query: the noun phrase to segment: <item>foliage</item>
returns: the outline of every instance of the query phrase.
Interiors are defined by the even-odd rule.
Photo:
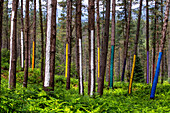
[[[136,60],[134,72],[134,76],[133,81],[136,82],[144,82],[144,73],[143,68],[141,64],[140,58],[139,58],[137,54],[136,59]]]
[[[6,70],[10,69],[9,68],[9,63],[10,55],[10,51],[5,48],[6,49],[2,49],[1,56],[1,67],[5,69]]]
[[[22,87],[22,84],[18,83],[16,90],[9,90],[7,84],[7,80],[3,78],[2,81],[0,112],[38,112],[42,113],[47,112],[86,112],[84,113],[91,112],[97,113],[100,112],[155,112],[169,112],[170,110],[169,99],[170,101],[170,86],[167,81],[162,85],[158,83],[155,100],[150,100],[149,98],[151,86],[146,84],[136,83],[133,84],[133,91],[132,95],[127,95],[128,83],[122,83],[120,82],[114,83],[114,89],[110,90],[104,89],[104,95],[101,97],[97,95],[95,98],[90,98],[87,94],[87,90],[85,90],[85,95],[81,97],[78,93],[78,79],[71,79],[71,89],[66,91],[65,86],[66,78],[62,76],[55,76],[55,88],[54,92],[45,92],[42,88],[42,84],[29,84],[27,89]],[[34,78],[33,76],[29,76],[30,80]],[[85,83],[85,89],[87,89],[87,83]]]

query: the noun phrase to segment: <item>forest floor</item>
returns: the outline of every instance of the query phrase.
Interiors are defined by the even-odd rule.
[[[73,112],[80,113],[84,112],[86,113],[91,112],[95,113],[106,112],[112,113],[116,112],[120,112],[124,113],[129,112],[133,112],[137,113],[140,112],[151,113],[156,112],[161,113],[170,112],[170,84],[165,81],[163,85],[158,83],[156,92],[155,99],[152,100],[149,98],[150,96],[151,85],[144,84],[140,83],[133,83],[133,88],[131,96],[128,93],[128,83],[114,82],[114,89],[109,89],[105,88],[104,93],[101,97],[96,93],[94,98],[89,97],[87,94],[88,83],[86,82],[84,83],[85,87],[85,93],[83,97],[78,94],[79,91],[78,86],[78,80],[71,77],[71,89],[66,91],[66,78],[63,76],[55,76],[55,90],[52,92],[45,92],[42,88],[42,83],[38,79],[40,75],[40,72],[33,74],[30,73],[28,84],[28,89],[22,87],[22,82],[24,74],[25,73],[21,72],[17,73],[17,74],[17,85],[15,90],[8,90],[8,79],[3,76],[8,76],[3,74],[2,80],[2,84],[0,95],[0,113],[13,112],[35,112],[46,113],[50,112],[54,113],[57,112],[75,113]],[[107,81],[104,86],[107,87]],[[97,90],[97,83],[96,85],[96,92]]]

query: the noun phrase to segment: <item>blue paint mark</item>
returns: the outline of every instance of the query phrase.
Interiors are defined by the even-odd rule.
[[[151,92],[150,98],[153,99],[155,96],[155,92],[157,84],[159,74],[161,61],[162,56],[162,52],[159,52],[159,54],[157,64],[156,71],[153,82]]]
[[[111,46],[111,57],[110,70],[110,88],[114,87],[113,86],[113,70],[114,56],[114,46]]]

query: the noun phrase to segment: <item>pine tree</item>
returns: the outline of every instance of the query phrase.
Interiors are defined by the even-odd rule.
[[[9,86],[7,86],[11,89],[15,88],[16,86],[16,69],[17,53],[16,43],[17,41],[16,42],[17,36],[17,29],[16,31],[17,25],[17,15],[18,1],[20,0],[13,0],[12,6],[11,21],[11,27],[10,42],[10,60],[9,75]]]

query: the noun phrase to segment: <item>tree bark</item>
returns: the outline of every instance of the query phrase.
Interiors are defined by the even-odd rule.
[[[169,39],[168,50],[168,80],[170,84],[170,41]]]
[[[163,52],[164,46],[165,46],[166,34],[168,23],[169,12],[170,6],[170,0],[167,0],[166,3],[166,7],[165,14],[164,23],[162,31],[162,37],[160,47],[158,60],[157,64],[156,71],[152,86],[151,92],[150,99],[153,99],[155,96],[155,92],[157,84],[159,73],[161,60]]]
[[[71,66],[71,45],[72,31],[72,0],[67,0],[67,40],[66,41],[68,45],[68,64],[66,65],[68,65],[67,69],[68,67],[67,72],[67,84],[66,89],[70,89],[70,80]]]
[[[131,10],[132,4],[132,0],[130,0],[129,12],[128,19],[127,27],[126,34],[126,39],[124,49],[124,58],[122,72],[122,76],[121,81],[124,81],[124,76],[126,64],[126,59],[128,51],[128,44],[130,32],[130,28],[131,16]]]
[[[81,5],[81,0],[78,0],[77,3],[77,37],[79,40],[79,57],[78,55],[79,59],[79,93],[82,95],[84,95],[84,91],[83,78],[83,71],[82,66],[83,68],[82,61],[83,63],[82,59],[82,55],[83,57],[82,52],[82,30],[81,26],[82,28],[81,21],[81,14],[82,14],[81,10],[82,4]]]
[[[100,20],[99,7],[99,0],[97,0],[96,4],[97,8],[97,56],[98,54],[97,59],[97,77],[101,76],[100,75]]]
[[[5,30],[6,34],[5,32],[6,38],[6,47],[8,51],[9,49],[9,36],[8,32],[9,34],[8,28],[9,30],[8,19],[9,21],[8,14],[8,0],[6,2],[6,29]]]
[[[138,41],[139,37],[140,25],[141,18],[142,8],[142,1],[144,0],[140,0],[140,7],[138,17],[137,29],[136,32],[137,30],[136,34],[135,47],[134,52],[133,65],[130,78],[129,86],[128,93],[131,94],[132,90],[133,74],[134,72],[136,58],[137,54]]]
[[[26,0],[26,6],[25,10],[26,8],[25,15],[26,15],[25,18],[25,63],[24,76],[23,87],[27,87],[28,75],[28,59],[29,55],[28,57],[29,45],[29,0]]]
[[[44,35],[43,28],[42,15],[41,4],[41,0],[39,0],[39,14],[40,22],[41,36],[41,52],[42,56],[41,57],[41,80],[43,83],[43,85],[44,87],[44,83],[43,80],[44,82]]]
[[[2,40],[2,30],[3,16],[3,4],[4,0],[0,0],[0,87],[1,89],[1,54]],[[1,91],[2,90],[0,90],[0,91]]]
[[[101,95],[103,95],[104,79],[104,77],[106,69],[107,58],[108,46],[109,33],[109,29],[110,13],[110,0],[106,0],[106,12],[105,25],[105,29],[104,33],[103,42],[101,46],[103,46],[101,49],[101,53],[100,68],[100,74],[98,86],[98,90],[97,92]]]
[[[110,64],[111,62],[110,67],[110,88],[113,88],[113,84],[114,74],[114,59],[115,45],[115,4],[116,6],[115,2],[116,4],[115,0],[112,0],[112,32],[111,36],[112,34],[111,41],[111,59]]]
[[[22,71],[24,68],[24,27],[23,14],[23,0],[21,0],[21,65]]]
[[[34,0],[34,10],[33,23],[33,46],[32,59],[32,71],[35,67],[35,63],[36,55],[36,0]]]
[[[11,27],[10,42],[10,60],[9,75],[9,88],[12,89],[16,87],[16,69],[17,53],[16,43],[17,39],[16,41],[17,37],[17,28],[16,30],[17,26],[17,12],[18,4],[18,0],[14,0],[12,4],[12,8],[11,21]]]
[[[47,19],[47,38],[46,51],[45,68],[45,73],[44,86],[44,90],[47,91],[54,91],[54,79],[55,63],[55,54],[56,48],[55,50],[56,42],[56,12],[57,0],[48,0]]]
[[[155,10],[154,15],[155,13],[154,26],[154,30],[153,43],[153,55],[152,64],[153,62],[152,66],[153,64],[152,69],[152,83],[153,83],[155,72],[155,59],[156,49],[155,51],[156,47],[155,44],[156,46],[156,30],[157,18],[156,20],[157,16],[156,14],[157,6],[157,0],[155,2]]]
[[[147,65],[146,78],[146,83],[149,84],[149,9],[148,0],[146,0],[146,44],[147,58]]]

